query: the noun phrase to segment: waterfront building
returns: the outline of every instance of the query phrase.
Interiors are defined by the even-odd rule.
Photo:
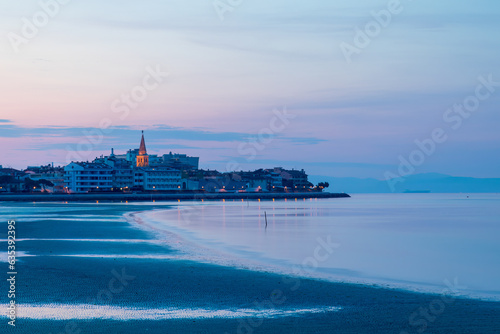
[[[113,168],[104,163],[74,162],[73,162],[64,167],[65,174],[64,178],[66,186],[68,192],[82,193],[94,191],[110,191],[113,186]]]
[[[181,180],[181,190],[187,190],[194,191],[199,190],[201,189],[200,182],[199,180],[192,179],[188,178],[184,178],[182,179]]]
[[[131,189],[134,185],[134,172],[132,163],[126,160],[121,157],[115,156],[113,148],[111,155],[106,157],[101,156],[100,158],[96,158],[93,162],[98,163],[104,163],[113,168],[112,174],[113,176],[112,181],[112,185],[113,189],[126,190]]]
[[[200,190],[208,192],[239,192],[246,191],[248,185],[246,181],[238,181],[231,179],[226,176],[220,176],[218,177],[207,177],[200,180],[198,184]]]
[[[134,171],[133,166],[129,163],[125,161],[121,160],[113,161],[113,187],[121,190],[128,189],[132,188],[134,184]]]
[[[24,182],[25,174],[18,170],[11,168],[0,168],[0,193],[9,192],[21,192],[24,188]]]
[[[41,182],[41,189],[50,192],[64,192],[65,182],[65,172],[63,167],[55,167],[50,164],[43,166],[30,166],[24,171],[32,181]],[[52,186],[48,185],[52,183]],[[47,181],[45,183],[42,181]]]
[[[269,183],[269,188],[270,190],[282,188],[283,186],[283,178],[281,174],[272,170],[264,170],[268,173],[267,176]]]
[[[19,176],[23,174],[20,170],[18,170],[11,168],[0,168],[0,176],[10,176],[15,177]]]
[[[296,169],[288,170],[284,169],[281,167],[275,167],[273,172],[280,174],[282,178],[283,182],[282,181],[283,186],[293,190],[305,190],[314,187],[312,183],[308,181],[308,176],[303,169],[301,170],[294,170]]]
[[[248,191],[276,191],[283,188],[282,179],[281,175],[273,170],[268,170],[261,169],[253,171],[243,171],[228,173],[232,179],[239,181],[246,181],[247,185]]]
[[[134,169],[134,187],[147,191],[157,190],[158,191],[166,191],[181,190],[181,171],[173,169],[166,167],[138,167]]]

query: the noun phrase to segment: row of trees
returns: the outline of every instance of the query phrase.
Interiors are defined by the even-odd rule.
[[[36,181],[29,178],[23,180],[19,180],[9,175],[2,175],[0,178],[0,187],[8,190],[13,189],[19,189],[19,187],[21,191],[31,191],[38,188],[43,191],[47,191],[47,187],[52,187],[55,185],[51,181],[43,179],[37,180]],[[18,187],[14,186],[16,184],[20,185]]]

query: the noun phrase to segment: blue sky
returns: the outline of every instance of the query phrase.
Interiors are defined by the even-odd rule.
[[[22,35],[26,22],[43,19],[43,6],[37,1],[16,2],[1,0],[0,23],[1,90],[0,107],[0,165],[22,168],[34,164],[50,163],[65,164],[69,152],[85,147],[85,158],[107,153],[112,146],[118,153],[139,146],[140,130],[145,130],[150,153],[177,152],[200,156],[202,167],[224,169],[231,160],[244,169],[278,166],[304,168],[316,175],[371,177],[382,179],[386,171],[397,172],[401,158],[408,159],[418,148],[414,142],[428,139],[436,127],[444,130],[447,137],[413,172],[437,172],[461,176],[500,177],[499,86],[455,129],[443,118],[448,109],[474,95],[481,76],[500,83],[499,59],[500,49],[500,3],[493,1],[401,1],[387,25],[372,33],[369,43],[347,61],[340,46],[344,43],[355,45],[356,31],[376,22],[373,14],[390,10],[389,1],[243,1],[220,17],[212,1],[70,1],[52,8],[52,17],[38,26],[32,36]],[[159,82],[147,81],[155,87],[125,112],[117,112],[116,107],[123,106],[122,97],[142,86],[151,69],[169,72]],[[258,136],[268,130],[277,110],[285,110],[294,117],[270,138]],[[254,157],[248,154],[252,141],[259,147]],[[101,130],[103,119],[111,126],[105,131]],[[97,134],[94,140],[85,136],[89,133]]]

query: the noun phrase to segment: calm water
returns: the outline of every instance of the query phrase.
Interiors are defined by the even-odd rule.
[[[348,199],[331,199],[248,202],[244,201],[208,202],[201,204],[183,204],[173,209],[151,211],[139,214],[141,228],[152,229],[159,235],[163,234],[171,245],[203,261],[248,267],[256,269],[292,273],[337,281],[357,282],[423,291],[440,292],[452,282],[462,295],[500,301],[500,194],[429,194],[356,195]],[[265,214],[269,223],[266,229]]]

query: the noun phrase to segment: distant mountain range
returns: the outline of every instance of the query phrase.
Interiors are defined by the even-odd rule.
[[[483,178],[461,177],[455,177],[443,174],[430,173],[412,175],[402,178],[393,179],[389,182],[372,178],[337,177],[319,176],[310,176],[310,180],[315,184],[319,182],[329,182],[330,187],[325,190],[331,192],[362,193],[389,193],[420,192],[443,193],[500,193],[500,178]],[[394,185],[392,190],[390,184]]]

